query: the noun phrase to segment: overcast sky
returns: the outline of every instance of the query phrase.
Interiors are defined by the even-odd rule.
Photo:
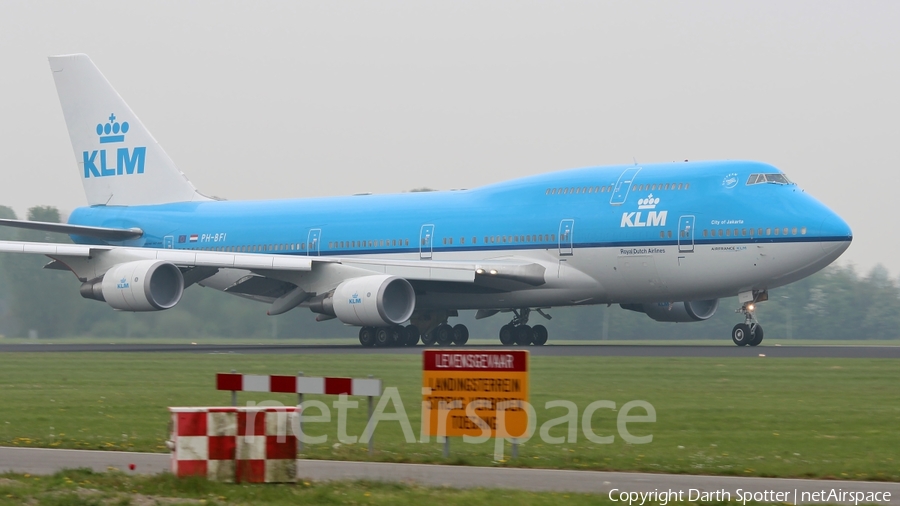
[[[230,199],[258,199],[394,192],[425,186],[440,189],[469,188],[514,177],[579,166],[717,159],[753,159],[772,163],[846,219],[854,230],[854,243],[839,262],[854,264],[864,274],[879,262],[900,275],[900,241],[895,222],[900,163],[900,2],[755,1],[579,2],[155,2],[0,1],[0,143],[5,167],[0,200],[21,215],[32,205],[54,205],[67,212],[86,203],[46,57],[53,54],[87,52],[179,166],[202,192]]]

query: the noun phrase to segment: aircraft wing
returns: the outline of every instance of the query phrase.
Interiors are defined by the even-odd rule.
[[[91,237],[103,240],[116,241],[135,239],[143,236],[143,231],[138,228],[131,228],[127,229],[87,226],[58,223],[4,219],[0,219],[0,226],[59,233]]]
[[[510,257],[475,261],[419,260],[402,260],[387,258],[325,257],[254,253],[241,253],[94,245],[5,241],[0,241],[0,252],[36,254],[45,255],[66,265],[83,281],[99,277],[116,264],[140,260],[163,260],[183,268],[208,268],[246,270],[285,281],[294,281],[297,273],[327,270],[326,265],[346,267],[322,283],[335,284],[333,279],[356,277],[367,272],[390,274],[412,281],[430,281],[472,283],[478,279],[515,282],[536,287],[543,284],[545,267],[532,261]],[[324,287],[309,287],[318,292]]]

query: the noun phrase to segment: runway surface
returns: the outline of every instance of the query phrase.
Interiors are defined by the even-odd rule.
[[[768,502],[802,502],[803,494],[837,491],[845,492],[880,493],[883,500],[869,501],[890,504],[900,502],[900,483],[706,476],[508,468],[311,460],[299,459],[298,464],[298,478],[319,481],[342,480],[369,480],[462,488],[505,488],[523,490],[592,493],[606,495],[633,492],[672,491],[682,493],[681,501],[690,500],[691,491],[730,493],[732,500],[739,501],[742,494],[755,494],[752,499]],[[169,454],[163,454],[0,447],[0,472],[10,471],[44,476],[68,468],[86,467],[101,472],[114,468],[126,473],[155,474],[169,470]],[[851,504],[846,500],[828,500],[829,503]]]
[[[551,345],[526,347],[533,356],[656,357],[701,357],[718,358],[741,357],[804,358],[900,358],[900,346],[764,346],[753,347],[690,345],[613,345],[591,344],[587,345]],[[422,346],[390,348],[367,348],[357,345],[234,345],[122,344],[0,344],[0,353],[15,352],[120,352],[143,353],[204,353],[269,354],[386,354],[418,355],[426,348]],[[446,349],[505,349],[518,348],[498,345],[473,345],[464,347],[451,346]]]

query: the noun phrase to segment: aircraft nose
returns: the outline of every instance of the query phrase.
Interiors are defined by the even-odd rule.
[[[826,255],[836,258],[841,254],[850,246],[853,237],[851,227],[841,217],[831,211],[822,221],[821,229],[823,239],[828,239],[821,243]]]

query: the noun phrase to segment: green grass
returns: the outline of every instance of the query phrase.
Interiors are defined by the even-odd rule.
[[[548,420],[566,414],[562,408],[544,409],[546,401],[567,399],[579,406],[577,441],[551,445],[537,436],[521,446],[519,459],[503,461],[493,462],[493,442],[474,446],[453,438],[450,459],[442,458],[442,443],[405,443],[398,422],[382,422],[375,431],[375,455],[369,458],[365,444],[337,442],[336,410],[332,409],[332,422],[305,426],[308,435],[328,435],[327,443],[306,446],[304,456],[310,458],[390,461],[753,476],[822,477],[900,481],[896,448],[900,447],[900,368],[895,360],[837,359],[532,357],[531,400],[538,412],[538,428]],[[364,376],[371,374],[383,379],[385,387],[397,387],[417,438],[420,425],[421,357],[398,355],[313,355],[20,353],[0,355],[0,389],[4,406],[0,412],[0,441],[1,445],[166,452],[167,406],[228,405],[231,393],[214,391],[214,373],[236,369],[242,373]],[[581,414],[585,406],[596,400],[611,400],[619,407],[631,400],[644,400],[656,407],[657,423],[629,425],[636,436],[653,435],[650,444],[631,445],[618,436],[615,411],[597,410],[590,424],[599,436],[616,436],[612,445],[588,442],[582,431]],[[239,394],[240,404],[269,400],[293,405],[297,396],[282,394]],[[361,408],[350,412],[347,434],[361,435],[365,420],[365,398],[356,398]],[[307,396],[331,406],[336,397]],[[550,435],[565,436],[565,426],[559,426]]]
[[[498,500],[509,504],[554,505],[564,500],[566,504],[585,505],[610,502],[604,497],[586,494],[544,492],[540,493],[506,490],[470,489],[461,490],[455,489],[358,481],[322,483],[301,482],[296,485],[231,485],[194,478],[178,479],[169,474],[153,476],[131,476],[118,472],[96,473],[85,470],[68,470],[48,477],[39,477],[17,474],[0,475],[0,505],[16,505],[29,504],[58,506],[67,505],[192,504],[218,505],[237,504],[300,505],[306,504],[323,505],[359,504],[382,505],[419,505],[424,503],[458,505],[497,504]],[[180,498],[184,501],[172,502],[171,498]]]

